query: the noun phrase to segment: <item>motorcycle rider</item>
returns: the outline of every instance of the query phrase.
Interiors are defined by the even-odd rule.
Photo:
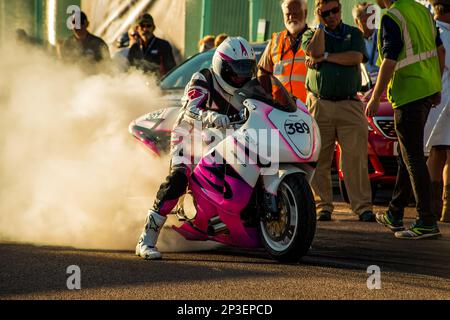
[[[152,209],[149,210],[144,229],[136,247],[136,255],[148,260],[160,259],[163,255],[157,250],[156,245],[160,231],[166,221],[168,215],[176,206],[179,198],[185,194],[188,186],[188,179],[194,167],[192,163],[175,161],[181,154],[185,160],[190,157],[188,148],[183,141],[183,133],[192,133],[195,121],[201,121],[202,127],[213,126],[217,128],[226,128],[230,123],[230,117],[240,112],[242,106],[233,105],[232,98],[236,90],[242,87],[256,75],[256,58],[254,50],[246,40],[240,37],[232,37],[225,40],[217,49],[213,57],[212,67],[195,73],[186,88],[182,99],[183,107],[177,122],[172,132],[171,143],[171,171],[165,182],[161,185]]]

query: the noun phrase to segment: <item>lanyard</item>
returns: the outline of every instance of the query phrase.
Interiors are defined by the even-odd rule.
[[[371,65],[376,65],[375,57],[377,48],[378,39],[378,35],[376,31],[375,31],[374,35],[373,40],[372,54],[370,58]]]
[[[280,63],[282,61],[285,54],[285,52],[286,54],[289,50],[286,52],[285,51],[285,46],[286,38],[284,38],[283,41],[282,47],[282,51],[280,59]]]
[[[286,36],[283,40],[282,49],[281,58],[280,56],[280,61],[282,61],[284,56],[288,51],[289,53],[289,48],[285,53],[285,48]],[[304,32],[303,32],[297,37],[296,42],[297,48],[297,52],[299,48],[298,47],[299,44],[298,43],[300,40]],[[296,52],[294,52],[291,40],[291,36],[290,38],[288,34],[288,38],[289,40],[291,45],[290,46],[290,50],[292,50],[295,57]],[[307,30],[307,27],[304,29]]]
[[[341,33],[337,35],[333,33],[326,30],[325,28],[323,29],[326,35],[327,35],[338,40],[342,41],[346,39],[347,31],[347,25],[343,23],[342,22],[342,27],[340,32]]]

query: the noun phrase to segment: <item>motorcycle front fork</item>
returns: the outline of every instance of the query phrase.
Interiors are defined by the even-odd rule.
[[[277,196],[267,192],[264,189],[263,194],[263,217],[261,217],[267,221],[271,221],[278,220],[280,217],[280,208],[279,208]]]

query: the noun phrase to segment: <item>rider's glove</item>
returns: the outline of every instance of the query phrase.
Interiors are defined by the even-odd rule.
[[[225,128],[229,126],[230,124],[230,120],[228,116],[212,111],[208,111],[204,119],[204,124],[207,126],[213,126],[217,128]]]

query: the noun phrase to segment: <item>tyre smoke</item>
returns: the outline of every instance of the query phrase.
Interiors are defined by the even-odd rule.
[[[165,107],[157,101],[161,94],[154,80],[136,71],[123,74],[111,72],[88,74],[81,67],[59,63],[54,57],[36,49],[12,46],[0,49],[0,240],[48,245],[69,246],[83,248],[133,250],[143,225],[147,211],[161,182],[167,175],[169,160],[149,157],[128,132],[129,123],[143,114]],[[167,251],[193,249],[190,245],[181,245],[181,238],[174,234],[166,232],[159,247]]]

